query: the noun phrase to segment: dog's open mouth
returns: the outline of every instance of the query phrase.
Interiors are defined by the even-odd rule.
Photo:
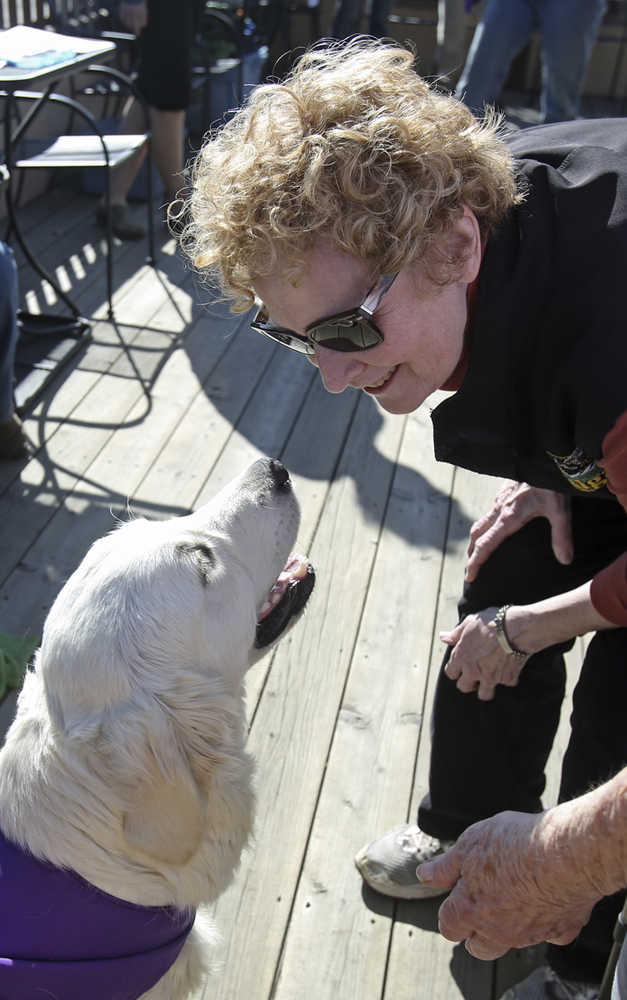
[[[313,589],[315,581],[315,572],[310,562],[301,555],[293,554],[289,558],[285,566],[271,590],[261,610],[257,624],[255,646],[260,649],[272,643],[285,630],[291,619],[303,609]]]

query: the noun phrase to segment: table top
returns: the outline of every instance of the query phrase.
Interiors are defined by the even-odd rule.
[[[55,32],[22,26],[17,26],[0,32],[0,89],[15,90],[33,83],[49,83],[75,72],[82,66],[100,60],[106,59],[115,52],[115,43],[108,40],[69,36]]]

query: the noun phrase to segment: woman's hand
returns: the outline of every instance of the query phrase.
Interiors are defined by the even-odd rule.
[[[527,661],[525,658],[505,653],[497,641],[494,620],[497,609],[493,607],[468,616],[452,630],[440,633],[440,640],[453,647],[445,672],[448,677],[457,681],[457,688],[464,693],[476,692],[480,700],[493,700],[496,685],[501,684],[512,687],[517,685],[521,671]]]
[[[503,485],[496,496],[491,510],[471,527],[466,574],[466,580],[471,583],[476,577],[481,566],[505,539],[516,532],[531,519],[542,515],[550,521],[553,552],[560,563],[569,564],[573,557],[573,545],[569,501],[566,495],[508,480]]]
[[[119,7],[119,15],[120,19],[129,32],[138,36],[148,23],[148,13],[146,0],[141,0],[137,3],[127,3],[122,0]]]

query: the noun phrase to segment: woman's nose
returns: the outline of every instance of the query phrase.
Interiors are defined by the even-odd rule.
[[[309,360],[318,368],[326,390],[331,393],[340,393],[350,385],[354,384],[353,380],[365,370],[366,365],[341,352],[332,351],[317,345],[315,356],[309,356]]]

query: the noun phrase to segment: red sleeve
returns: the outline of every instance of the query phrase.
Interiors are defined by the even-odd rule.
[[[591,598],[594,608],[609,621],[621,626],[627,626],[627,553],[625,553],[593,578],[591,586]],[[626,410],[603,440],[603,458],[599,463],[605,470],[608,481],[608,487],[617,497],[627,513],[627,412]]]

